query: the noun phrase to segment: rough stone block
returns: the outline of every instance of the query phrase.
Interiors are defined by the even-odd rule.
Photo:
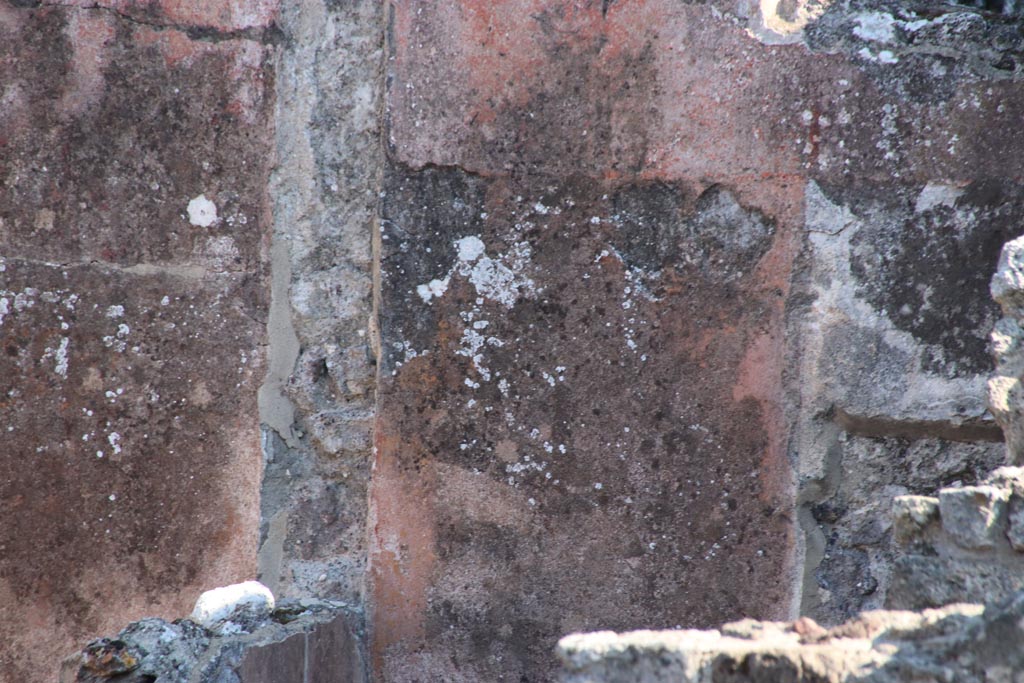
[[[1008,522],[1006,535],[1009,542],[1014,551],[1019,552],[1024,552],[1024,498],[1018,495],[1014,494],[1010,497],[1008,509]]]
[[[366,676],[354,630],[355,618],[341,603],[304,599],[285,601],[274,610],[249,613],[245,631],[211,631],[186,618],[173,623],[153,617],[130,624],[115,637],[95,640],[63,663],[61,683],[98,683],[115,678],[126,683],[151,683],[155,680],[165,683],[363,683]]]
[[[910,545],[925,542],[927,533],[930,528],[937,526],[940,518],[938,498],[923,496],[899,496],[893,499],[893,540],[899,545]]]
[[[1008,490],[1019,495],[1024,495],[1024,467],[1016,466],[1003,466],[995,469],[985,477],[985,483]]]
[[[351,624],[343,615],[339,615],[334,620],[322,623],[309,632],[307,643],[307,680],[303,683],[363,683],[366,679],[360,644],[352,630]]]
[[[307,633],[296,633],[281,641],[250,647],[245,651],[238,672],[241,683],[309,683],[306,674],[306,651]]]
[[[886,596],[885,607],[895,609],[918,609],[938,607],[960,602],[996,601],[1007,598],[1024,587],[1024,568],[1019,564],[1007,564],[1004,558],[993,557],[980,561],[975,558],[953,558],[946,556],[911,555],[898,557],[893,564],[891,584]]]
[[[874,610],[829,629],[819,629],[809,638],[799,621],[788,624],[764,624],[743,639],[712,631],[641,631],[619,634],[604,632],[565,636],[556,649],[562,662],[561,683],[809,683],[910,683],[918,681],[1016,681],[1024,667],[1024,628],[1024,596],[1018,593],[1011,600],[987,604],[961,604],[918,612]]]
[[[989,549],[1004,541],[1003,537],[1009,493],[1006,489],[991,485],[980,485],[951,489],[943,489],[939,494],[939,505],[942,527],[958,545],[966,549]]]

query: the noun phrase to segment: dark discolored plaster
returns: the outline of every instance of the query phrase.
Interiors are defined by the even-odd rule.
[[[204,587],[246,578],[253,571],[255,506],[260,457],[252,429],[256,406],[240,389],[260,379],[262,328],[235,303],[246,296],[246,285],[237,279],[212,283],[168,276],[141,276],[89,266],[57,268],[8,258],[4,263],[0,308],[4,308],[2,406],[6,448],[0,471],[0,496],[5,508],[0,583],[9,599],[5,615],[4,670],[14,673],[44,671],[74,644],[132,615],[155,612],[180,615]]]
[[[0,533],[0,594],[4,595],[0,680],[52,679],[60,658],[91,637],[147,614],[180,617],[203,588],[250,578],[255,571],[260,458],[255,390],[262,377],[266,322],[265,253],[273,75],[266,46],[248,40],[192,41],[185,30],[144,25],[109,11],[59,6],[20,7],[0,4],[0,79],[5,85],[0,115],[0,397],[4,447],[0,462],[0,504],[5,522]],[[195,214],[198,205],[217,212],[216,221]]]
[[[679,190],[676,200],[646,204],[650,239],[673,254],[655,274],[619,258],[615,248],[637,224],[618,207],[640,204],[652,191],[647,184],[601,187],[586,179],[540,180],[533,187],[505,178],[485,179],[446,167],[411,171],[393,166],[385,191],[381,237],[382,365],[373,488],[371,568],[375,664],[383,680],[414,680],[418,674],[474,680],[544,680],[551,674],[550,648],[560,632],[577,629],[713,623],[726,615],[776,613],[789,597],[779,578],[788,563],[790,525],[783,467],[773,457],[771,416],[758,399],[738,393],[744,360],[779,301],[774,292],[757,292],[758,270],[771,241],[771,221],[741,206],[726,189]],[[752,229],[756,246],[730,254],[735,271],[709,267],[721,254],[718,240],[701,240],[700,228],[715,219],[738,235]]]

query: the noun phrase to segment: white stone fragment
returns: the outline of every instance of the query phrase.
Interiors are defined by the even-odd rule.
[[[963,190],[955,186],[932,182],[928,182],[920,193],[915,204],[915,213],[921,213],[934,209],[939,206],[955,207],[957,199],[963,194]]]
[[[199,597],[190,616],[191,620],[211,630],[218,630],[230,620],[231,616],[240,610],[253,614],[268,613],[275,607],[275,599],[270,589],[256,581],[247,581],[242,583],[216,588],[205,592]]]
[[[202,227],[209,227],[217,222],[217,207],[212,201],[206,198],[204,193],[190,200],[187,207],[190,224]]]

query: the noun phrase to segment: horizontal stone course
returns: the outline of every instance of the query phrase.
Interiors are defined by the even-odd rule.
[[[960,604],[920,612],[875,610],[866,612],[845,623],[827,630],[805,617],[794,622],[740,622],[709,631],[639,631],[622,634],[607,632],[569,635],[561,640],[557,651],[563,665],[561,683],[840,683],[908,683],[912,681],[971,681],[1014,680],[1008,675],[1024,670],[1024,592],[995,605]]]

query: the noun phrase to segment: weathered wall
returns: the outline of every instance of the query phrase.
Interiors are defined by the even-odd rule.
[[[0,11],[0,515],[0,681],[55,680],[59,659],[87,639],[146,615],[181,617],[204,588],[248,578],[255,572],[261,462],[255,394],[264,372],[269,214],[266,190],[273,151],[272,3],[155,4],[2,2]]]
[[[889,499],[976,480],[1001,460],[1000,433],[984,411],[985,337],[998,315],[985,290],[999,250],[1024,212],[1020,21],[994,13],[873,1],[838,4],[667,0],[300,2],[94,2],[0,4],[0,258],[0,324],[5,448],[0,459],[0,587],[4,667],[22,677],[81,640],[148,612],[178,617],[200,589],[256,573],[281,595],[316,595],[368,606],[371,664],[380,680],[549,680],[555,639],[570,629],[711,626],[736,616],[781,617],[802,610],[828,622],[884,602],[891,570]]]
[[[387,110],[389,161],[381,223],[381,360],[372,503],[371,576],[372,652],[381,680],[550,680],[554,642],[566,630],[707,624],[740,615],[782,616],[790,607],[793,552],[792,495],[782,395],[784,304],[801,228],[803,183],[799,180],[802,95],[787,89],[804,53],[796,49],[773,54],[703,6],[674,3],[392,3]]]
[[[806,239],[795,277],[790,309],[795,430],[792,449],[800,478],[800,516],[807,540],[802,612],[831,623],[884,603],[891,570],[889,500],[903,493],[934,495],[941,486],[973,483],[1004,460],[1000,431],[985,410],[985,382],[992,367],[985,341],[999,313],[987,290],[1003,242],[1020,232],[1023,139],[1010,123],[1024,114],[1019,62],[1024,46],[1018,18],[951,7],[926,8],[883,3],[834,6],[806,30],[806,41],[812,50],[847,56],[843,66],[832,67],[834,98],[807,112]]]
[[[886,510],[892,495],[972,482],[1002,459],[999,430],[984,411],[985,337],[997,314],[985,290],[999,251],[1020,216],[1021,27],[1014,17],[956,9],[873,3],[783,6],[728,3],[610,2],[392,3],[387,111],[389,160],[381,233],[382,351],[371,547],[374,662],[385,680],[414,680],[420,671],[451,679],[545,679],[548,646],[559,629],[710,623],[733,616],[803,610],[830,622],[884,601],[891,561]],[[803,578],[790,582],[791,545],[798,516]]]

